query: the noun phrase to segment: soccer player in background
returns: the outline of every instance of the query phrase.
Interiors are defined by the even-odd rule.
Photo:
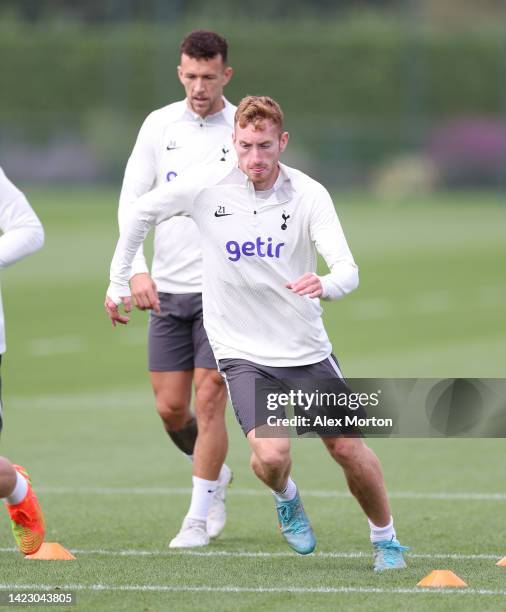
[[[45,531],[43,514],[36,496],[32,488],[29,476],[23,467],[13,464],[5,457],[0,457],[0,496],[3,500],[11,519],[12,531],[19,549],[24,554],[34,554],[43,543]],[[44,233],[42,225],[23,194],[8,179],[0,167],[0,229],[3,233],[0,239],[0,270],[42,248],[44,241]],[[3,310],[0,297],[0,360],[6,349]],[[2,414],[2,404],[0,398],[0,433],[3,425]]]
[[[301,172],[281,164],[279,159],[288,142],[288,134],[283,128],[283,114],[278,104],[269,97],[247,96],[239,104],[235,117],[234,140],[238,161],[200,169],[171,185],[162,187],[140,198],[120,237],[111,266],[111,281],[104,306],[113,322],[126,323],[129,318],[119,313],[117,304],[124,303],[126,312],[130,310],[128,279],[134,254],[152,226],[174,215],[192,216],[201,232],[204,270],[203,279],[204,321],[220,370],[225,377],[234,411],[252,450],[251,465],[256,475],[273,493],[281,530],[289,545],[301,555],[314,551],[316,540],[291,473],[290,440],[285,437],[261,437],[256,430],[266,426],[265,414],[255,414],[255,380],[312,379],[316,388],[319,380],[333,378],[342,382],[342,376],[322,321],[319,299],[337,300],[358,286],[358,271],[348,246],[329,194],[323,186]],[[361,438],[336,434],[322,439],[330,455],[343,469],[350,489],[368,518],[376,571],[406,567],[403,554],[406,549],[397,540],[380,463]],[[321,277],[316,274],[316,251],[321,253],[331,272]]]
[[[199,232],[191,218],[177,217],[156,227],[151,276],[141,247],[134,260],[130,285],[135,305],[142,310],[152,309],[155,302],[161,301],[160,312],[150,312],[148,343],[149,371],[157,409],[165,429],[177,447],[193,461],[193,485],[191,503],[179,533],[169,542],[173,548],[205,546],[224,529],[226,517],[225,502],[226,489],[232,478],[231,470],[224,463],[228,447],[224,416],[226,401],[226,391],[204,329],[202,319],[202,262]],[[234,72],[227,62],[227,41],[212,31],[197,30],[190,33],[181,43],[181,57],[177,72],[187,98],[154,111],[144,120],[126,168],[119,202],[119,224],[123,228],[133,205],[139,196],[184,174],[197,164],[217,161],[222,164],[235,154],[231,139],[235,109],[223,96],[223,90]],[[195,418],[190,408],[193,381]]]

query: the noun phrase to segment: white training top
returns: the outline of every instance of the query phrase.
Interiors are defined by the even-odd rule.
[[[0,269],[4,268],[41,248],[44,242],[44,233],[43,228],[38,218],[21,191],[15,187],[0,167],[0,230],[4,233],[0,238]],[[2,304],[0,295],[0,355],[6,351],[4,316]]]
[[[185,99],[154,111],[148,115],[141,128],[135,145],[127,164],[122,187],[118,215],[121,229],[130,208],[141,195],[172,180],[196,165],[221,161],[236,157],[231,138],[236,107],[223,98],[225,106],[218,113],[202,118],[191,111]],[[191,218],[176,217],[156,227],[152,268],[152,276],[160,292],[182,294],[202,291],[202,259],[199,233]],[[141,247],[133,262],[132,275],[149,270]]]
[[[130,263],[151,226],[173,215],[190,215],[200,229],[203,253],[203,293],[204,325],[216,358],[242,358],[261,364],[278,367],[313,364],[327,358],[331,352],[331,345],[323,325],[319,300],[297,295],[285,287],[285,283],[293,281],[305,273],[316,271],[317,251],[323,256],[331,272],[322,278],[323,298],[338,299],[358,286],[358,270],[348,246],[329,194],[323,186],[301,172],[280,164],[280,172],[272,195],[266,200],[257,197],[252,183],[235,162],[196,168],[180,179],[142,196],[134,207],[121,235],[111,265],[111,284],[107,294],[118,304],[121,296],[129,296]]]

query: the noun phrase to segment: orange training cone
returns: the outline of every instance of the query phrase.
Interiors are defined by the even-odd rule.
[[[27,559],[50,560],[74,560],[77,558],[73,555],[65,548],[58,543],[50,542],[44,542],[41,547],[36,553],[24,556]]]
[[[496,566],[506,567],[506,557],[501,558],[496,564]]]
[[[468,587],[466,583],[450,570],[434,570],[420,581],[416,586],[423,587],[434,587],[438,588],[453,587]]]

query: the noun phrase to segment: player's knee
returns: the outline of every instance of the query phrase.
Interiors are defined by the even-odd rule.
[[[174,399],[170,400],[165,396],[157,396],[156,401],[156,409],[167,430],[177,430],[182,428],[188,421],[190,417],[190,412],[186,403],[174,401]]]
[[[357,454],[363,446],[363,441],[359,438],[351,438],[342,437],[329,440],[325,442],[328,449],[333,458],[340,464],[344,466],[354,461]]]
[[[256,450],[252,459],[252,464],[257,462],[261,465],[263,469],[269,472],[280,472],[285,470],[290,461],[289,454],[282,449],[273,447],[269,447],[257,450]]]

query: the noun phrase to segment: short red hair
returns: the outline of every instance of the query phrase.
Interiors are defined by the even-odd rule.
[[[244,129],[248,124],[253,124],[255,130],[262,129],[262,125],[265,120],[271,120],[274,124],[278,126],[280,132],[282,132],[284,119],[283,113],[278,103],[270,97],[264,96],[247,96],[240,101],[235,114],[235,123]]]

